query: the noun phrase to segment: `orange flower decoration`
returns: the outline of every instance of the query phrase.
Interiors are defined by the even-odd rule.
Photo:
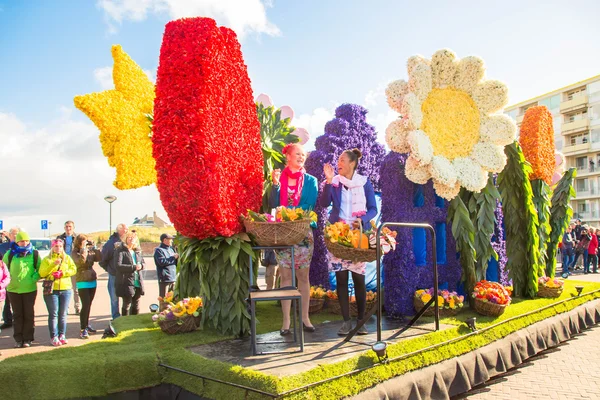
[[[530,180],[541,179],[551,186],[555,166],[555,150],[553,124],[552,115],[548,109],[544,106],[536,106],[528,109],[524,116],[520,131],[519,142],[522,148],[526,160],[532,165],[533,171],[529,178]]]

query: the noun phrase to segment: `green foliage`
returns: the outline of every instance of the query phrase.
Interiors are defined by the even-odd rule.
[[[271,178],[272,171],[277,168],[281,169],[285,167],[285,159],[282,150],[285,145],[291,143],[295,143],[300,140],[297,136],[293,134],[294,127],[289,126],[290,121],[289,118],[281,119],[281,110],[277,109],[273,106],[265,107],[262,103],[257,103],[257,112],[259,121],[261,125],[261,140],[264,162],[264,180],[263,201],[262,212],[270,212],[268,205],[268,197],[272,187]]]
[[[180,255],[177,265],[177,270],[178,274],[176,283],[174,289],[174,296],[179,299],[189,297],[195,297],[200,295],[200,274],[199,265],[196,259],[196,253],[198,249],[199,240],[180,235],[176,235],[174,242],[174,246],[176,246]]]
[[[472,219],[475,229],[475,240],[474,244],[477,262],[476,267],[477,281],[485,279],[488,265],[490,258],[498,259],[498,256],[491,244],[491,238],[494,232],[496,220],[495,215],[496,202],[500,199],[500,195],[494,183],[491,173],[488,178],[488,182],[485,188],[481,192],[472,194],[473,201],[470,203],[470,210],[472,215],[475,210],[476,218]],[[473,210],[471,203],[475,205]]]
[[[175,296],[179,298],[200,295],[204,302],[204,310],[202,314],[202,323],[223,333],[244,336],[250,331],[250,319],[245,300],[248,296],[249,282],[249,271],[250,257],[253,257],[253,262],[256,266],[258,262],[258,253],[253,251],[249,238],[244,232],[228,238],[219,237],[200,240],[193,238],[183,238],[178,241],[180,255],[180,269],[175,291]]]
[[[506,167],[498,176],[498,183],[502,200],[506,241],[507,261],[507,267],[514,289],[513,293],[517,296],[523,296],[535,297],[538,289],[537,283],[539,276],[543,275],[545,267],[539,263],[540,255],[538,229],[539,224],[537,211],[533,202],[533,193],[529,176],[532,171],[531,167],[526,161],[520,146],[516,141],[504,149],[508,159]]]
[[[547,249],[546,266],[546,276],[555,277],[556,263],[556,254],[558,246],[573,214],[573,210],[569,203],[571,198],[575,196],[575,190],[573,186],[573,181],[577,174],[574,167],[565,172],[563,176],[557,184],[552,195],[550,213],[550,218],[551,232]]]
[[[533,196],[533,201],[537,211],[539,224],[538,227],[538,233],[540,249],[540,255],[539,262],[541,266],[545,266],[547,262],[547,253],[548,243],[550,239],[551,226],[550,225],[550,198],[551,190],[548,184],[544,181],[540,179],[536,179],[531,181]],[[544,268],[544,276],[545,274],[545,267]]]
[[[460,255],[460,261],[463,271],[462,276],[462,280],[465,284],[466,292],[471,293],[477,281],[476,277],[475,262],[476,257],[474,244],[475,238],[475,231],[469,211],[463,201],[463,197],[470,198],[472,194],[461,188],[461,194],[450,201],[447,218],[448,223],[452,225],[452,232],[456,242],[456,248]]]

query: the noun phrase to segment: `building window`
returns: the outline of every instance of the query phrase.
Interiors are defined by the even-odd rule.
[[[587,156],[583,156],[585,157],[577,157],[576,160],[576,167],[578,170],[585,169],[587,165]]]
[[[524,115],[525,113],[529,108],[537,106],[537,102],[526,105],[520,108],[520,112],[519,115]]]
[[[556,95],[551,97],[543,99],[544,100],[539,101],[539,105],[543,105],[547,107],[550,110],[556,109],[560,107],[560,100],[561,96],[560,95]]]
[[[576,188],[578,193],[587,191],[588,189],[588,179],[586,178],[582,179],[577,179],[576,184]]]

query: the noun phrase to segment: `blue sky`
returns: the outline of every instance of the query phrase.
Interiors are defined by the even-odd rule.
[[[297,113],[295,123],[308,129],[313,138],[322,133],[324,123],[331,118],[336,105],[347,102],[365,105],[370,111],[370,120],[382,134],[394,114],[386,105],[383,90],[387,82],[406,77],[405,62],[410,55],[419,54],[427,56],[444,47],[454,50],[459,56],[478,55],[486,61],[487,77],[507,82],[511,104],[600,73],[600,1],[515,1],[493,2],[469,1],[299,1],[219,0],[185,1],[177,0],[23,1],[0,0],[0,127],[1,157],[25,167],[29,182],[9,177],[3,182],[10,192],[0,204],[0,218],[8,225],[16,223],[37,234],[40,217],[48,218],[61,225],[65,218],[74,218],[83,231],[101,229],[107,224],[108,208],[101,198],[108,194],[116,194],[120,199],[113,205],[113,220],[128,222],[154,210],[163,214],[155,187],[122,193],[111,186],[114,174],[101,154],[97,130],[85,116],[73,107],[73,96],[106,89],[110,83],[100,73],[112,67],[111,44],[121,44],[137,63],[151,75],[155,74],[165,22],[179,16],[212,16],[222,25],[231,26],[240,34],[245,58],[255,94],[269,93],[276,105],[291,105]]]

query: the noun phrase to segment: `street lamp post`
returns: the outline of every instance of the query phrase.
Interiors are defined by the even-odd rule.
[[[112,195],[111,195],[104,197],[105,198],[103,199],[109,203],[109,228],[108,235],[110,238],[112,227],[112,203],[117,200],[117,197]]]

